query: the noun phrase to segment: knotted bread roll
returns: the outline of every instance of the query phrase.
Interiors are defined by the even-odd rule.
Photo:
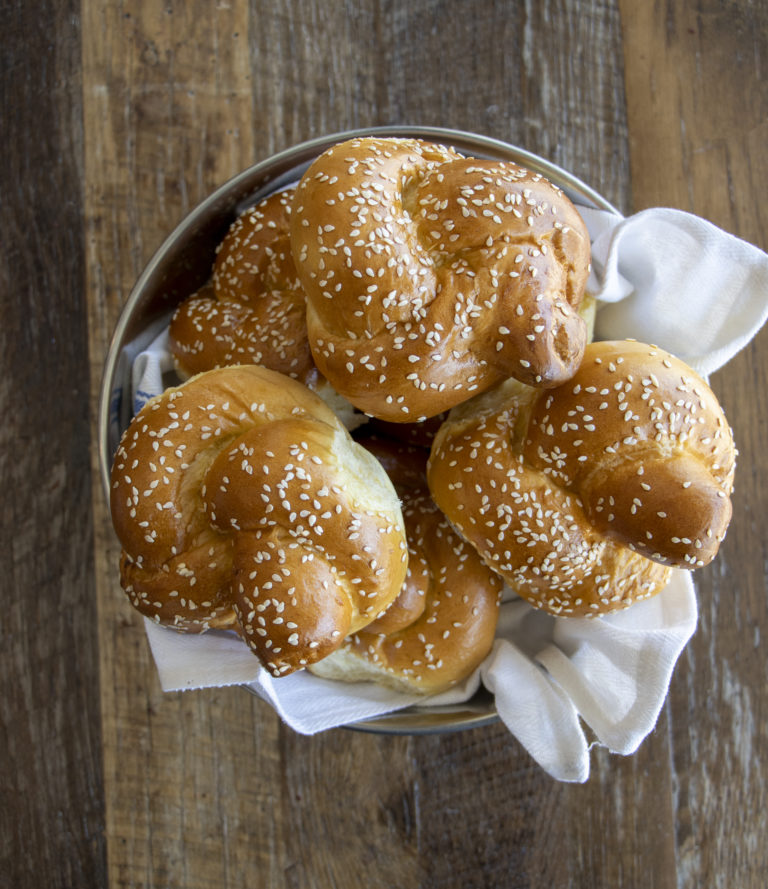
[[[687,365],[659,348],[631,341],[590,343],[579,371],[566,385],[540,392],[511,381],[455,409],[434,438],[428,475],[432,495],[456,527],[519,594],[540,608],[560,615],[588,615],[614,611],[659,591],[667,581],[669,565],[693,569],[713,559],[730,520],[735,451],[730,429],[713,391]]]
[[[312,386],[318,378],[307,340],[305,297],[290,251],[289,222],[293,193],[289,190],[275,193],[241,214],[232,225],[218,248],[211,281],[180,305],[173,316],[169,330],[169,343],[179,372],[184,377],[222,366],[252,363],[259,364]]]
[[[229,627],[236,629],[273,675],[283,675],[320,659],[339,646],[345,637],[371,621],[397,597],[407,568],[405,533],[397,495],[378,461],[356,444],[326,404],[301,384],[256,365],[208,371],[154,398],[137,414],[123,436],[111,472],[111,507],[114,526],[123,547],[120,579],[134,607],[157,622],[190,632]]]
[[[552,386],[574,375],[586,343],[586,326],[578,311],[588,275],[591,248],[586,227],[569,199],[548,180],[512,163],[465,158],[448,148],[413,139],[358,138],[330,148],[308,168],[297,189],[291,219],[291,244],[299,275],[307,295],[309,341],[316,364],[335,389],[360,409],[383,420],[410,422],[439,413],[511,376],[535,386]]]
[[[430,496],[426,484],[426,450],[376,438],[364,440],[365,446],[382,462],[402,499],[409,555],[408,571],[400,595],[379,618],[346,640],[341,648],[309,669],[326,678],[349,681],[371,680],[404,692],[427,694],[445,690],[468,676],[486,657],[492,647],[499,611],[502,580],[485,566],[477,554],[451,527]]]

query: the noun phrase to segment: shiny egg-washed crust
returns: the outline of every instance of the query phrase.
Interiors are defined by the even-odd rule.
[[[498,618],[502,582],[498,575],[486,567],[475,551],[451,527],[430,496],[426,486],[426,451],[375,438],[362,441],[385,467],[402,500],[409,554],[408,572],[399,596],[378,619],[346,640],[341,648],[310,669],[322,677],[350,681],[374,681],[404,692],[427,694],[445,690],[470,675],[491,650]]]
[[[440,429],[431,451],[428,476],[434,499],[487,562],[521,595],[537,607],[566,617],[613,612],[658,592],[666,584],[670,566],[692,569],[712,561],[730,521],[735,452],[731,432],[719,403],[707,384],[688,366],[660,348],[630,341],[589,344],[577,375],[565,385],[540,392],[511,381],[455,409]]]
[[[590,243],[584,223],[569,199],[545,178],[512,163],[465,158],[449,148],[413,139],[359,138],[330,148],[308,168],[296,191],[291,219],[291,246],[306,295],[309,342],[319,371],[356,407],[383,420],[411,422],[440,413],[510,376],[535,386],[550,387],[569,378],[577,369],[586,341],[586,326],[578,311],[589,271]]]
[[[275,193],[241,214],[232,225],[218,248],[211,281],[179,306],[170,323],[169,342],[178,370],[184,377],[222,366],[255,363],[287,375],[311,386],[318,378],[307,339],[305,294],[299,280],[290,249],[289,226],[292,196],[291,190]]]
[[[348,636],[371,621],[398,596],[407,567],[405,533],[398,498],[381,465],[352,439],[326,404],[301,384],[259,366],[243,366],[208,371],[156,397],[139,412],[123,436],[111,470],[111,510],[114,525],[122,546],[121,581],[134,607],[156,622],[189,632],[230,627],[238,631],[270,673],[282,676],[329,654]]]

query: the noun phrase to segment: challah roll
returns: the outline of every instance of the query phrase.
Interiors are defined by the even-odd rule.
[[[370,680],[405,692],[429,694],[444,690],[464,679],[482,662],[491,649],[497,623],[502,580],[484,565],[475,551],[456,534],[429,495],[425,478],[426,450],[380,439],[370,439],[363,442],[382,462],[402,499],[409,554],[408,572],[399,596],[376,620],[347,639],[340,649],[309,669],[326,678],[350,681]]]
[[[111,510],[115,528],[122,545],[121,582],[135,608],[156,622],[190,632],[229,627],[237,630],[273,676],[284,675],[324,657],[386,608],[399,593],[408,564],[403,519],[394,489],[378,461],[356,443],[322,401],[302,385],[270,370],[253,365],[210,370],[154,398],[137,414],[123,436],[111,472]]]
[[[256,363],[311,385],[318,377],[307,341],[305,298],[290,251],[289,230],[292,190],[273,194],[241,214],[232,225],[218,248],[211,281],[177,308],[169,327],[169,343],[179,373],[184,377],[222,366]]]
[[[550,387],[570,378],[579,366],[586,340],[586,325],[578,311],[588,275],[591,248],[586,227],[569,199],[545,178],[512,163],[466,158],[448,148],[413,139],[358,138],[330,148],[310,166],[297,187],[291,219],[291,245],[299,276],[306,292],[309,342],[318,369],[340,393],[360,409],[383,420],[406,423],[433,416],[511,376],[534,386]]]
[[[428,471],[430,491],[453,524],[515,591],[538,607],[560,615],[588,615],[614,611],[659,591],[666,584],[669,565],[692,569],[712,560],[729,524],[735,453],[731,432],[718,401],[706,383],[681,361],[657,347],[631,341],[590,343],[579,371],[568,383],[544,392],[510,381],[452,411],[433,442]]]

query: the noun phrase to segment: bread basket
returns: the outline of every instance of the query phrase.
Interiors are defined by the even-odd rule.
[[[136,283],[118,319],[106,357],[98,403],[98,459],[103,488],[108,493],[110,466],[120,437],[131,417],[130,369],[133,358],[167,324],[177,304],[202,285],[209,276],[216,247],[239,212],[269,194],[299,179],[311,162],[331,145],[350,138],[366,135],[414,137],[446,144],[467,155],[514,162],[540,173],[562,188],[575,204],[619,213],[606,199],[571,174],[533,154],[498,140],[457,130],[409,126],[394,126],[336,133],[299,144],[251,166],[214,191],[182,220],[153,256]],[[358,730],[394,734],[416,734],[452,731],[490,724],[498,719],[492,695],[482,689],[467,703],[439,707],[415,706],[347,727]]]

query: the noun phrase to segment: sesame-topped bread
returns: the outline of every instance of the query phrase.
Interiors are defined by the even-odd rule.
[[[222,366],[255,363],[290,376],[308,385],[314,384],[318,376],[307,341],[305,297],[290,251],[289,230],[292,190],[276,192],[243,212],[233,223],[218,248],[211,280],[177,308],[169,328],[169,343],[178,371],[184,377]]]
[[[458,530],[519,594],[541,609],[567,616],[598,614],[621,609],[664,588],[670,566],[692,569],[708,563],[716,553],[730,520],[735,451],[731,431],[716,397],[706,383],[683,362],[659,348],[631,341],[590,343],[578,372],[568,383],[544,392],[510,381],[454,409],[434,439],[427,476],[433,496]]]
[[[402,500],[409,556],[408,571],[400,595],[376,620],[347,639],[342,647],[320,662],[310,667],[311,671],[325,678],[349,681],[373,681],[407,693],[431,694],[450,688],[472,673],[491,650],[498,619],[502,579],[486,566],[472,547],[456,533],[430,497],[426,482],[426,449],[376,437],[361,441],[382,463]]]
[[[360,409],[386,421],[411,422],[440,413],[511,376],[533,386],[551,387],[574,375],[586,344],[586,324],[578,313],[588,274],[591,247],[586,227],[571,201],[545,177],[509,162],[465,158],[451,149],[419,140],[372,137],[349,140],[330,148],[309,167],[296,190],[291,218],[291,247],[306,297],[310,347],[319,370],[339,392]]]
[[[377,460],[357,444],[323,401],[301,384],[262,367],[253,365],[218,369],[201,374],[153,399],[138,413],[122,437],[111,471],[111,509],[114,526],[122,545],[121,582],[135,608],[157,622],[189,633],[228,627],[237,630],[273,676],[284,675],[320,659],[339,646],[345,637],[370,622],[398,596],[408,564],[402,515],[394,488]]]

